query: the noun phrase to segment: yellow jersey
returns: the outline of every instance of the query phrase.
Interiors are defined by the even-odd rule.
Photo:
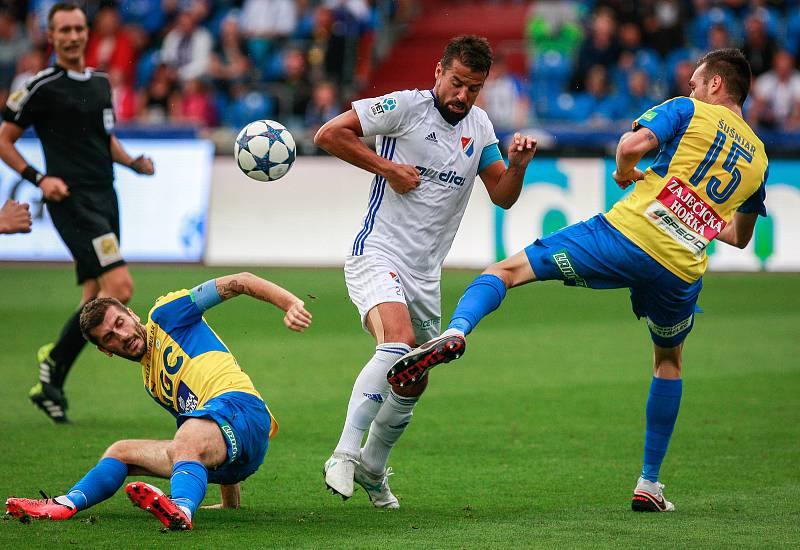
[[[636,182],[633,192],[615,205],[605,216],[610,223],[653,258],[683,280],[693,282],[702,276],[707,267],[706,247],[731,220],[736,211],[766,215],[764,204],[766,182],[768,175],[768,161],[763,144],[744,120],[728,108],[685,97],[677,97],[647,111],[633,123],[633,128],[644,127],[652,131],[658,139],[659,150],[654,162],[645,172],[644,179]]]
[[[176,416],[202,408],[204,404],[213,398],[228,392],[242,392],[253,395],[263,400],[251,380],[219,337],[209,326],[202,315],[209,302],[196,299],[196,292],[204,290],[202,285],[192,290],[180,290],[159,298],[150,311],[146,325],[147,341],[147,350],[141,361],[143,382],[146,390],[156,402]],[[277,431],[278,425],[266,404],[271,418],[270,439]]]

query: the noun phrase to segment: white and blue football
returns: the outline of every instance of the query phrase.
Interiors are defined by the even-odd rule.
[[[234,155],[239,168],[249,177],[258,181],[265,182],[276,180],[284,176],[290,169],[296,158],[296,147],[292,134],[281,124],[271,120],[258,120],[250,123],[242,129],[235,140],[234,149]]]

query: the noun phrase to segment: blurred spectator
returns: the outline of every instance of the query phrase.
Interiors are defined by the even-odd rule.
[[[250,89],[245,83],[234,83],[231,88],[231,95],[232,99],[224,113],[224,118],[226,123],[237,131],[245,126],[254,120],[274,118],[274,108],[273,103],[269,97],[259,91]]]
[[[177,122],[205,128],[214,126],[217,122],[217,116],[211,96],[204,82],[197,78],[193,78],[184,83],[183,91],[175,96],[175,119]]]
[[[303,120],[311,98],[312,87],[308,75],[307,66],[304,53],[299,49],[295,48],[289,50],[284,54],[283,63],[284,72],[283,79],[283,84],[287,93],[285,94],[290,98],[290,104],[287,109],[291,117],[301,124]]]
[[[120,17],[116,8],[112,6],[106,6],[99,11],[93,22],[87,45],[85,57],[86,65],[107,72],[114,70],[119,72],[126,83],[132,83],[136,68],[135,51],[127,35],[120,26]]]
[[[140,95],[139,102],[139,121],[148,124],[166,124],[175,110],[173,98],[177,89],[174,71],[162,63],[155,70],[150,82]]]
[[[161,0],[121,0],[119,3],[119,11],[123,21],[127,26],[138,27],[142,29],[151,38],[157,36],[162,30],[164,23],[164,12],[161,5]]]
[[[294,31],[297,21],[297,12],[293,0],[244,0],[241,16],[241,31],[249,38],[264,38],[269,39],[288,36]]]
[[[592,16],[590,37],[582,43],[575,65],[571,83],[571,89],[584,90],[584,77],[592,65],[598,64],[610,69],[615,65],[620,54],[620,50],[616,34],[616,22],[612,12],[607,9],[599,9]]]
[[[655,105],[661,102],[650,93],[650,79],[644,71],[636,70],[630,73],[627,80],[627,89],[619,90],[609,99],[608,110],[611,118],[624,124],[628,124],[633,120]]]
[[[580,7],[576,1],[541,0],[533,3],[525,31],[530,44],[529,48],[533,56],[550,51],[556,51],[565,56],[571,57],[579,46],[583,34],[579,22]]]
[[[27,80],[35,75],[46,67],[47,61],[45,54],[41,50],[33,49],[21,55],[17,61],[16,68],[16,74],[10,86],[10,91],[15,91],[23,87]]]
[[[325,0],[324,3],[325,7],[335,12],[340,10],[346,13],[355,20],[359,22],[365,22],[369,19],[370,11],[368,4],[365,0]]]
[[[16,73],[17,61],[30,47],[30,43],[23,33],[21,24],[16,20],[10,11],[4,9],[0,11],[0,95],[2,100],[2,104],[5,104],[5,96],[11,88],[12,82]]]
[[[315,11],[315,7],[311,4],[310,0],[295,0],[296,18],[297,22],[292,36],[297,39],[304,40],[311,38],[314,25]]]
[[[719,5],[712,5],[711,0],[693,0],[695,17],[690,26],[690,42],[696,47],[700,49],[707,50],[713,49],[709,42],[711,29],[716,26],[720,26],[724,29],[733,29],[737,27],[736,20],[732,13],[727,7]]]
[[[711,27],[708,34],[708,49],[713,50],[733,47],[733,45],[730,34],[725,25],[717,24]]]
[[[207,74],[212,46],[212,36],[208,30],[198,25],[197,15],[193,11],[183,10],[178,13],[175,26],[165,37],[161,51],[161,61],[176,71],[180,80],[185,82],[192,79],[199,78]]]
[[[231,83],[241,81],[247,78],[251,67],[250,61],[245,52],[244,40],[239,31],[239,22],[235,13],[231,13],[222,20],[220,27],[219,38],[210,59],[209,73],[218,89],[227,93]]]
[[[800,126],[800,73],[794,67],[794,58],[787,50],[779,50],[773,58],[773,68],[757,78],[753,87],[753,104],[749,114],[751,124],[773,128],[796,129]]]
[[[778,48],[775,39],[768,35],[765,24],[761,17],[754,15],[750,15],[745,22],[745,27],[746,39],[742,51],[750,64],[753,75],[757,77],[770,69],[772,65],[772,60]]]
[[[522,84],[519,79],[510,73],[503,58],[499,55],[494,61],[481,93],[478,97],[478,103],[487,113],[495,128],[501,131],[508,130],[516,130],[527,126],[528,121],[529,103]]]
[[[112,92],[112,102],[116,119],[118,123],[124,123],[132,121],[137,116],[137,98],[136,93],[131,83],[122,70],[112,67],[109,71],[109,81]]]
[[[676,64],[671,78],[672,80],[671,86],[668,92],[667,97],[689,96],[691,93],[691,89],[688,82],[690,81],[695,69],[695,64],[689,61],[682,61]]]
[[[643,70],[652,78],[657,77],[661,70],[661,62],[657,53],[643,45],[641,29],[636,23],[628,22],[620,25],[618,34],[621,50],[615,73],[615,79],[623,79],[634,70]]]
[[[26,24],[27,34],[32,43],[38,47],[45,47],[47,43],[46,35],[47,29],[47,19],[50,8],[60,0],[29,0]]]
[[[677,0],[657,0],[649,3],[643,18],[643,31],[645,43],[664,57],[670,51],[683,46],[688,12],[684,2]]]
[[[312,99],[307,108],[305,116],[305,125],[308,138],[313,140],[313,136],[322,125],[339,114],[341,110],[338,103],[336,87],[330,82],[324,81],[317,84],[313,90],[312,95]]]
[[[615,114],[610,110],[611,105],[609,93],[608,73],[605,67],[601,65],[594,65],[589,70],[586,77],[585,91],[575,95],[572,107],[568,114],[569,118],[575,122],[588,124],[588,126],[600,126],[610,123]]]

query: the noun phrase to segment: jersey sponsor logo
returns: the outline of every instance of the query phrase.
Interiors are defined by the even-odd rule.
[[[381,100],[381,105],[384,111],[387,112],[393,111],[397,106],[397,100],[392,96],[387,96]]]
[[[704,252],[710,241],[717,237],[727,224],[715,210],[698,195],[685,185],[677,178],[673,177],[667,183],[657,197],[657,201],[653,202],[645,211],[645,215],[648,220],[682,246],[688,249],[699,259]]]
[[[441,322],[441,318],[437,317],[423,320],[424,319],[415,318],[411,317],[412,326],[419,331],[427,331],[432,329],[436,329],[440,326]]]
[[[106,132],[111,133],[115,126],[115,120],[114,113],[112,108],[103,109],[103,124]]]
[[[474,139],[470,137],[465,137],[461,136],[461,144],[463,152],[469,157],[473,156],[474,150]]]
[[[426,136],[425,139],[426,140],[436,143],[438,143],[438,141],[436,137],[435,132],[432,132]]]
[[[10,94],[10,95],[7,101],[7,107],[12,111],[16,112],[20,110],[25,100],[29,94],[28,90],[24,87]]]
[[[658,336],[665,338],[672,338],[690,327],[693,318],[693,314],[687,318],[672,326],[662,326],[655,323],[648,316],[646,319],[649,329]]]
[[[642,114],[639,118],[640,120],[651,121],[656,117],[658,113],[655,110],[651,109]]]
[[[99,262],[100,266],[104,267],[119,261],[123,259],[119,248],[119,244],[115,234],[111,232],[92,239],[92,244]]]
[[[364,396],[369,399],[378,403],[383,403],[384,400],[381,394],[377,393],[363,393]]]
[[[564,277],[566,281],[580,287],[588,287],[585,281],[577,272],[573,265],[570,257],[566,250],[562,250],[552,255],[554,261]]]
[[[178,411],[181,413],[191,412],[195,410],[199,402],[198,398],[185,383],[181,381],[178,388],[177,403]]]
[[[463,186],[465,179],[464,177],[460,176],[453,170],[443,171],[439,171],[435,169],[422,166],[414,166],[420,173],[421,178],[424,178],[430,181],[439,182],[446,184],[452,183],[458,186]]]
[[[228,462],[233,462],[238,458],[239,452],[238,443],[234,432],[230,425],[225,423],[220,426],[221,430],[230,443],[231,455]]]

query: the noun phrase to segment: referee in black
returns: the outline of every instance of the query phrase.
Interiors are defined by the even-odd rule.
[[[119,216],[117,196],[113,186],[113,162],[119,163],[140,174],[153,175],[153,162],[145,156],[131,157],[112,133],[115,121],[110,86],[107,75],[85,68],[84,54],[88,38],[87,16],[76,3],[64,2],[53,5],[48,16],[48,40],[55,54],[55,65],[42,71],[9,97],[0,128],[0,158],[29,181],[40,187],[54,225],[75,260],[78,284],[83,286],[81,305],[96,297],[113,297],[125,303],[132,297],[133,281],[119,249]],[[56,343],[43,346],[38,352],[39,382],[29,392],[30,400],[57,423],[65,423],[67,403],[63,390],[65,378],[85,343],[79,328],[79,307],[66,322]],[[14,145],[25,129],[32,124],[42,144],[47,169],[44,174],[26,162]]]

